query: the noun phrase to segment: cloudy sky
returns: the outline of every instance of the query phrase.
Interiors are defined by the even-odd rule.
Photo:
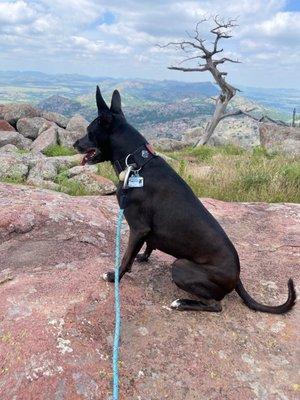
[[[58,0],[0,0],[0,70],[34,70],[50,73],[78,73],[97,76],[108,76],[128,78],[144,78],[204,81],[211,79],[208,73],[183,73],[170,71],[165,67],[180,61],[180,52],[170,49],[161,49],[156,45],[184,38],[186,31],[192,31],[196,22],[204,16],[218,14],[224,18],[233,17],[238,19],[239,26],[232,31],[234,38],[224,41],[223,46],[227,56],[239,59],[243,64],[231,64],[225,69],[229,72],[228,80],[236,84],[252,86],[300,88],[300,0],[180,0]],[[210,24],[201,26],[201,31],[208,44],[211,39],[206,34]]]

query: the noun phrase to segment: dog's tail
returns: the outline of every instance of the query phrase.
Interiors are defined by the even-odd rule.
[[[239,278],[235,289],[244,302],[249,308],[254,310],[268,313],[279,314],[283,314],[288,312],[295,305],[296,299],[296,292],[292,278],[288,280],[288,297],[287,301],[283,304],[278,306],[270,306],[264,305],[259,303],[250,296],[245,289],[240,279]]]

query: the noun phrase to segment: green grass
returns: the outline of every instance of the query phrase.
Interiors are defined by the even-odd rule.
[[[55,179],[54,182],[59,185],[59,191],[66,193],[73,196],[80,196],[93,195],[85,187],[84,185],[80,183],[75,181],[69,180],[68,176],[68,172],[69,168],[64,166],[58,170],[58,174]],[[116,184],[118,181],[118,179],[113,169],[113,168],[109,162],[104,162],[106,163],[101,163],[97,165],[97,174],[107,178],[111,180]]]
[[[66,193],[72,196],[86,196],[90,194],[86,189],[83,184],[74,181],[70,181],[68,177],[68,167],[61,167],[58,174],[53,181],[59,185],[59,189],[57,189],[61,192]]]
[[[71,181],[68,179],[67,172],[68,168],[62,168],[59,173],[56,177],[54,181],[56,183],[59,185],[59,191],[66,193],[72,196],[83,196],[91,194],[86,190],[86,189],[84,185],[80,183],[75,181]]]
[[[110,162],[102,162],[104,163],[99,163],[97,166],[97,174],[111,180],[112,181],[116,184],[118,183],[118,178]]]
[[[226,201],[277,202],[300,202],[300,159],[292,158],[277,153],[267,154],[264,149],[258,147],[248,151],[231,146],[219,147],[221,148],[205,146],[198,148],[187,148],[181,151],[166,153],[175,160],[172,165],[191,187],[198,197],[210,197]]]
[[[183,157],[192,159],[195,161],[208,161],[212,159],[214,155],[220,154],[229,155],[239,155],[245,153],[244,149],[231,145],[227,145],[222,147],[218,147],[202,146],[193,148],[191,147],[187,147],[181,150],[169,153],[167,155],[177,160],[181,160]]]
[[[77,153],[74,149],[57,145],[52,145],[48,147],[42,152],[47,156],[49,157],[64,156],[71,156],[77,154]]]
[[[21,184],[25,183],[26,179],[24,176],[15,174],[17,175],[14,175],[2,178],[3,179],[0,179],[2,182],[14,184]]]

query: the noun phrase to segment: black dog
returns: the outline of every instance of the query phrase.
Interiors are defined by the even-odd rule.
[[[239,277],[240,265],[237,251],[219,224],[206,209],[181,177],[160,157],[154,154],[144,137],[135,129],[127,123],[121,108],[121,99],[118,91],[114,91],[109,109],[101,95],[98,86],[96,96],[98,111],[98,117],[87,127],[87,135],[73,145],[80,153],[84,153],[83,163],[93,164],[109,160],[113,165],[117,174],[126,169],[126,164],[133,164],[135,170],[141,169],[137,174],[144,179],[144,186],[126,189],[126,199],[125,216],[130,228],[129,243],[121,264],[120,279],[125,273],[130,271],[133,263],[144,243],[148,244],[145,253],[139,256],[139,261],[146,261],[154,249],[158,249],[177,258],[172,267],[172,277],[178,287],[198,297],[199,300],[181,299],[174,301],[170,307],[180,310],[221,311],[221,301],[224,296],[235,289],[248,307],[258,311],[280,314],[288,312],[296,302],[296,295],[292,278],[288,282],[289,295],[286,302],[279,306],[268,306],[258,303],[246,292]],[[114,282],[114,272],[108,272],[104,278],[110,282]],[[119,204],[121,200],[123,182],[120,182],[117,193]]]

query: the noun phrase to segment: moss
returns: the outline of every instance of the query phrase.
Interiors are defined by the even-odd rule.
[[[42,152],[47,156],[49,157],[64,156],[71,156],[77,154],[75,150],[67,147],[65,147],[58,145],[52,145],[48,147]]]

